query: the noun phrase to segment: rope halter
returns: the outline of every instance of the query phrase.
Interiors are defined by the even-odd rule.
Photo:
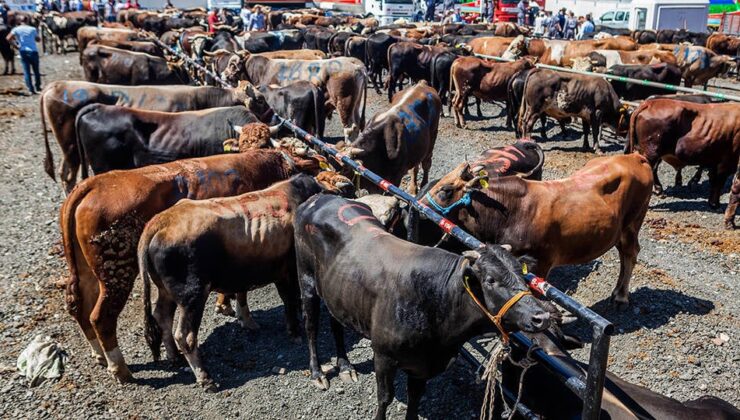
[[[497,328],[501,334],[501,339],[506,347],[509,343],[509,335],[505,330],[503,326],[502,319],[506,314],[519,300],[528,295],[532,295],[531,291],[527,290],[520,291],[510,298],[501,308],[496,315],[492,315],[474,294],[471,289],[468,282],[468,276],[464,276],[464,280],[463,283],[464,287],[475,303],[479,308]]]

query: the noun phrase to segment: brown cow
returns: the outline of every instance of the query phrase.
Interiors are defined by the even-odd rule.
[[[89,26],[86,26],[79,29],[77,33],[77,41],[81,64],[82,62],[83,53],[89,43],[93,40],[105,40],[128,41],[136,41],[139,37],[138,32],[130,29],[110,28],[101,28]]]
[[[144,41],[130,41],[108,40],[93,40],[87,46],[97,45],[101,45],[129,51],[144,53],[158,57],[165,57],[162,48],[152,42]]]
[[[569,117],[578,117],[582,119],[584,137],[583,148],[588,150],[588,132],[592,131],[594,142],[594,149],[600,153],[599,139],[601,126],[603,122],[613,127],[619,136],[627,133],[627,108],[622,105],[613,87],[607,80],[588,76],[542,69],[534,69],[530,74],[525,83],[518,125],[523,137],[528,137],[536,121],[544,114],[559,120]],[[543,123],[541,134],[546,139],[546,129]]]
[[[677,59],[677,64],[682,71],[682,75],[685,87],[691,87],[696,84],[701,85],[706,85],[710,79],[720,74],[724,74],[736,65],[732,57],[717,54],[707,48],[682,44],[675,49],[674,54]]]
[[[181,64],[169,62],[163,58],[147,54],[99,45],[89,45],[82,53],[82,64],[86,80],[90,82],[110,84],[134,85],[189,84],[189,76]]]
[[[44,162],[45,171],[53,180],[55,176],[53,157],[50,149],[47,128],[47,118],[51,129],[63,153],[62,167],[60,173],[60,178],[66,192],[71,191],[75,184],[80,164],[75,129],[75,119],[78,111],[87,105],[93,103],[122,106],[152,111],[175,112],[245,104],[251,111],[260,117],[265,111],[254,98],[248,95],[249,89],[228,89],[209,87],[167,86],[125,86],[96,84],[82,81],[55,81],[48,85],[43,92],[40,100],[41,118],[46,154]]]
[[[79,324],[99,364],[105,365],[119,382],[131,381],[132,377],[119,349],[116,333],[118,317],[127,300],[137,275],[136,246],[145,224],[155,215],[170,207],[183,198],[195,200],[236,195],[265,188],[298,172],[318,173],[318,160],[293,157],[282,151],[255,150],[243,153],[184,160],[125,171],[113,171],[90,178],[80,183],[67,198],[61,208],[60,221],[65,255],[70,272],[66,293],[67,309]]]
[[[725,214],[724,218],[725,228],[729,230],[730,229],[736,229],[735,221],[735,217],[738,207],[740,203],[740,165],[738,165],[738,168],[731,186],[730,195],[727,208]]]
[[[455,93],[452,102],[457,127],[466,127],[463,109],[467,105],[469,94],[483,101],[506,101],[508,93],[507,87],[510,78],[519,72],[533,67],[533,62],[528,59],[522,59],[509,63],[492,62],[473,57],[460,57],[453,62],[451,70],[451,82],[455,89]],[[507,117],[507,127],[511,127],[511,121]]]
[[[707,40],[706,47],[714,52],[718,54],[733,56],[737,55],[740,48],[740,38],[734,36],[730,36],[722,33],[712,33]]]
[[[138,246],[138,259],[140,272],[144,281],[144,302],[146,309],[146,338],[155,359],[159,358],[160,348],[163,338],[168,359],[175,362],[179,357],[178,348],[186,358],[199,384],[209,391],[216,391],[217,387],[204,368],[198,353],[198,332],[209,291],[230,292],[245,292],[274,283],[285,306],[288,335],[300,341],[298,317],[299,297],[293,246],[293,219],[298,206],[313,195],[323,192],[350,193],[354,192],[350,179],[333,172],[323,172],[315,178],[305,174],[299,174],[286,181],[279,182],[267,189],[235,196],[196,201],[184,200],[157,215],[147,223]],[[150,277],[159,290],[155,313],[151,311]],[[176,307],[180,307],[180,320],[173,337],[173,320]],[[251,319],[248,308],[240,304],[241,319]],[[235,223],[242,227],[235,230]]]
[[[501,56],[508,48],[511,43],[514,39],[513,37],[477,37],[479,38],[474,38],[467,43],[467,46],[472,53],[484,55],[497,56]]]
[[[532,39],[527,42],[521,42],[516,45],[516,51],[509,51],[515,57],[519,57],[525,55],[531,55],[539,58],[539,63],[569,67],[573,64],[573,58],[584,57],[596,50],[611,50],[632,51],[637,50],[638,44],[634,41],[626,37],[613,37],[599,40],[586,40],[578,41],[558,40]]]
[[[598,49],[592,52],[587,55],[592,65],[596,67],[604,67],[608,69],[616,65],[642,65],[666,63],[675,65],[677,61],[675,56],[671,52],[658,50],[645,50],[631,51],[609,50]]]
[[[637,151],[645,155],[654,172],[656,194],[662,193],[663,189],[657,174],[657,168],[662,158],[677,170],[687,165],[697,165],[710,168],[710,187],[709,205],[714,209],[718,208],[721,191],[727,179],[736,170],[740,156],[740,104],[734,103],[699,104],[667,99],[656,99],[643,102],[639,108],[631,115],[630,130],[627,152]]]
[[[484,188],[480,180],[486,176],[473,174],[468,163],[464,163],[442,178],[420,202],[429,206],[431,197],[435,202],[435,207],[447,208],[447,217],[484,242],[510,244],[515,255],[529,255],[536,261],[530,271],[545,278],[553,267],[569,264],[581,264],[597,258],[614,246],[619,252],[621,269],[617,285],[611,296],[612,301],[620,306],[628,305],[630,277],[639,252],[638,235],[651,198],[652,172],[645,158],[638,154],[594,158],[585,167],[567,178],[553,181],[533,181],[514,176],[498,178]]]

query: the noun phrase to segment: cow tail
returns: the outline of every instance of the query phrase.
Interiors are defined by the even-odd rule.
[[[360,126],[361,129],[364,130],[366,119],[366,113],[367,91],[368,83],[367,79],[367,75],[365,72],[365,76],[363,79],[363,101],[361,117]]]
[[[314,126],[315,134],[318,138],[321,134],[320,129],[320,118],[321,118],[319,110],[319,88],[313,85],[312,89],[312,93],[314,105],[314,117],[315,123],[314,121],[315,127]]]
[[[137,254],[139,270],[143,281],[143,292],[145,319],[145,339],[151,351],[155,361],[159,360],[161,354],[162,332],[153,314],[151,300],[151,277],[149,273],[149,264],[148,251],[149,245],[157,229],[150,228],[144,230],[138,244]]]
[[[56,180],[55,175],[55,171],[53,157],[51,149],[49,143],[44,104],[45,104],[45,94],[42,94],[40,100],[40,114],[45,147],[44,169],[46,173],[50,176],[52,180]]]
[[[628,138],[625,147],[624,154],[629,154],[635,151],[636,139],[636,122],[640,112],[643,108],[643,106],[639,106],[630,117],[628,133]]]
[[[77,265],[76,244],[76,210],[89,191],[88,187],[82,186],[78,186],[70,194],[64,202],[60,210],[60,224],[62,236],[62,243],[64,250],[64,254],[69,270],[69,276],[65,290],[65,300],[68,313],[78,320],[81,315],[82,301],[80,290],[79,274]],[[79,256],[84,259],[83,255]]]
[[[526,90],[530,80],[533,74],[539,70],[536,68],[534,68],[525,79],[524,85],[522,91],[522,96],[517,121],[516,123],[519,128],[520,135],[524,135],[524,132],[522,124],[522,120],[525,116],[526,108]],[[529,133],[526,134],[529,135]]]

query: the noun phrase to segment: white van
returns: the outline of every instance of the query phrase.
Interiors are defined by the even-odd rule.
[[[604,13],[597,21],[598,24],[612,28],[621,29],[628,29],[629,25],[630,11],[626,10],[613,10]]]

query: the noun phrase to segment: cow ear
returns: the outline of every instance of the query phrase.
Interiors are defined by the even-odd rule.
[[[478,251],[474,250],[463,251],[462,255],[471,265],[475,264],[475,262],[479,259],[481,255]]]
[[[578,338],[574,336],[566,334],[563,334],[562,337],[563,341],[563,345],[566,350],[580,349],[584,347],[584,343]]]

